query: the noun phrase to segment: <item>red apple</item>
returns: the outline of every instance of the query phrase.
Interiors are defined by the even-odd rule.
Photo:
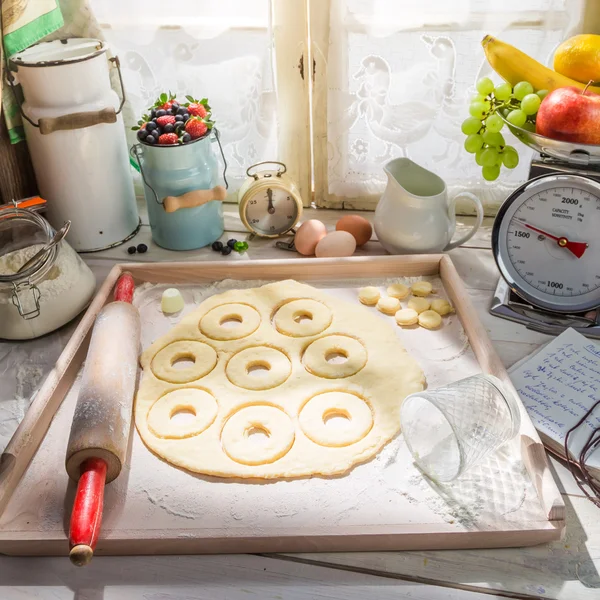
[[[574,87],[566,87],[556,89],[548,94],[541,103],[536,118],[536,133],[553,139],[575,143],[600,145],[600,95]]]

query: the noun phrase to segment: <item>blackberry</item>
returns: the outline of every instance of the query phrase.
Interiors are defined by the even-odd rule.
[[[137,250],[135,246],[131,246],[127,248],[127,250],[128,254],[132,255],[136,253]]]
[[[148,249],[147,245],[142,243],[139,243],[137,247],[137,252],[140,253],[145,253]]]

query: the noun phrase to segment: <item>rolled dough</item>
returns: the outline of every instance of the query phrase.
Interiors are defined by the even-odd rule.
[[[268,479],[343,474],[355,465],[371,458],[400,431],[400,404],[408,394],[423,390],[424,378],[421,369],[400,343],[394,329],[377,314],[357,303],[345,303],[315,288],[290,280],[244,290],[233,290],[208,298],[168,333],[153,343],[140,357],[144,372],[135,403],[135,422],[142,439],[151,450],[172,464],[192,471],[213,476]],[[179,382],[191,375],[191,367],[185,377],[172,377],[177,368],[168,362],[182,353],[196,361],[194,367],[201,375],[193,381]],[[329,324],[315,335],[310,326],[296,328],[294,318],[308,314],[318,321],[318,330],[329,320]],[[169,419],[180,411],[192,412],[194,421],[181,424],[181,433],[177,434],[177,422]],[[212,348],[217,358],[215,366],[206,346]],[[193,355],[196,348],[202,353],[201,361]],[[207,357],[208,364],[198,368]]]

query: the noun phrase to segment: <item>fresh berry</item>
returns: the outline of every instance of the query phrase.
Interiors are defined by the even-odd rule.
[[[153,121],[151,121],[147,123],[145,129],[149,132],[151,132],[157,129],[158,125]]]
[[[131,246],[127,248],[127,253],[131,255],[136,253],[137,250],[135,246]]]
[[[220,241],[215,241],[214,243],[213,241],[212,248],[213,250],[218,252],[222,251],[223,247],[223,243]]]
[[[157,110],[153,109],[150,112],[150,120],[154,119],[156,116],[156,111]]]
[[[163,128],[168,124],[174,124],[175,120],[174,116],[170,115],[166,115],[158,117],[156,121],[157,125]]]
[[[144,128],[142,129],[141,129],[137,132],[137,136],[139,140],[144,140],[148,135],[148,131]]]
[[[176,122],[174,126],[174,131],[179,134],[181,134],[182,131],[184,131],[184,123],[182,122]]]
[[[191,103],[186,106],[190,115],[197,116],[203,118],[207,116],[207,111],[205,107],[201,104],[197,103]]]
[[[156,111],[156,117],[161,117],[166,115],[167,113],[165,109],[160,109]]]
[[[238,240],[234,239],[229,239],[227,242],[227,246],[233,249]]]
[[[183,122],[183,116],[180,114],[176,114],[175,117],[175,121],[178,122]]]
[[[147,245],[142,243],[140,243],[137,247],[137,252],[140,253],[145,253],[148,249]]]
[[[173,124],[169,123],[165,125],[163,129],[164,131],[164,133],[172,133],[175,131],[175,127]]]
[[[148,144],[150,144],[152,145],[156,143],[156,139],[154,135],[152,135],[148,134],[144,141]]]
[[[188,112],[184,112],[182,116],[183,117],[183,121],[186,122],[190,117],[189,113]]]
[[[186,107],[180,107],[177,112],[177,114],[182,115],[189,113]]]
[[[158,143],[161,145],[170,145],[177,144],[178,142],[178,138],[177,134],[173,133],[163,133],[158,139]]]
[[[184,133],[182,137],[182,141],[183,143],[187,143],[191,141],[192,139],[189,133]]]
[[[224,246],[221,251],[222,255],[227,255],[231,254],[232,250],[232,248],[228,246]]]
[[[179,103],[175,101],[173,101],[171,106],[172,114],[177,114],[177,112],[180,107]]]
[[[198,117],[191,117],[187,122],[185,126],[186,132],[190,135],[192,139],[197,139],[205,135],[208,129],[207,125]]]

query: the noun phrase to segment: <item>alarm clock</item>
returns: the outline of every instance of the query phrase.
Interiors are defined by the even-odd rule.
[[[238,192],[240,218],[247,229],[258,236],[272,238],[280,236],[292,230],[298,222],[302,213],[302,200],[297,186],[286,174],[287,169],[284,163],[267,161],[255,164],[248,168],[246,172],[248,177]],[[275,170],[270,169],[258,170],[261,165],[277,166]]]

